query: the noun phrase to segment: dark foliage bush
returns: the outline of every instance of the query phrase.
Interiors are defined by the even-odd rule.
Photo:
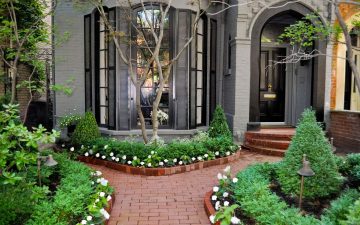
[[[283,160],[277,172],[278,179],[284,192],[290,195],[299,195],[300,189],[300,178],[297,172],[302,166],[303,153],[307,155],[307,160],[311,162],[311,167],[315,173],[315,176],[307,178],[304,185],[304,197],[310,198],[325,197],[332,193],[338,192],[343,181],[337,167],[335,157],[332,152],[331,147],[322,129],[316,120],[314,111],[309,110],[305,110],[302,118],[296,129],[296,133],[292,140]]]
[[[100,137],[100,134],[98,126],[95,118],[92,112],[86,112],[84,118],[81,119],[77,125],[74,132],[72,136],[72,140],[73,144],[78,145],[85,143],[90,140],[96,139],[96,138]]]
[[[219,105],[218,104],[214,112],[213,118],[210,124],[209,131],[208,129],[209,136],[213,138],[215,137],[224,136],[229,138],[232,139],[232,134],[228,126],[226,118],[223,110],[221,106]]]

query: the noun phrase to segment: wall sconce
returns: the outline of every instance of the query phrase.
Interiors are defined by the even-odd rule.
[[[37,158],[37,168],[38,182],[40,187],[41,185],[41,162],[44,161],[44,165],[50,167],[52,167],[58,164],[57,161],[54,160],[52,155],[44,156],[40,156],[40,153],[38,153]]]
[[[301,210],[302,204],[302,200],[304,185],[304,177],[310,177],[315,175],[315,174],[311,168],[310,166],[310,162],[306,160],[306,154],[304,154],[303,157],[303,167],[297,172],[301,177],[300,197],[299,200],[299,207]]]

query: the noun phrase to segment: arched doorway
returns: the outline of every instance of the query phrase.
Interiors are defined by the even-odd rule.
[[[283,29],[301,19],[312,11],[301,4],[291,4],[283,7],[268,9],[260,14],[254,24],[251,33],[251,58],[252,62],[251,67],[251,85],[250,108],[250,123],[253,128],[262,124],[269,125],[285,125],[295,126],[305,108],[312,106],[317,111],[318,119],[322,121],[324,110],[324,92],[325,88],[324,84],[325,74],[325,57],[303,60],[296,63],[278,63],[290,54],[295,49],[287,43],[278,44],[278,36],[285,30]],[[316,42],[313,47],[323,52],[326,52],[325,43]]]

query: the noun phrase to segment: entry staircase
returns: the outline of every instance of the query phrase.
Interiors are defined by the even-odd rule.
[[[290,143],[291,139],[295,133],[295,128],[291,128],[285,127],[287,128],[262,128],[257,131],[247,131],[245,134],[245,139],[243,147],[251,151],[266,155],[279,156],[284,156],[285,153]]]

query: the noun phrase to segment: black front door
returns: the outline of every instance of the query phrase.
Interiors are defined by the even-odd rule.
[[[277,48],[262,48],[260,56],[260,75],[259,86],[260,118],[260,122],[285,122],[285,90],[286,68],[286,64],[279,63],[286,55],[286,48]]]

